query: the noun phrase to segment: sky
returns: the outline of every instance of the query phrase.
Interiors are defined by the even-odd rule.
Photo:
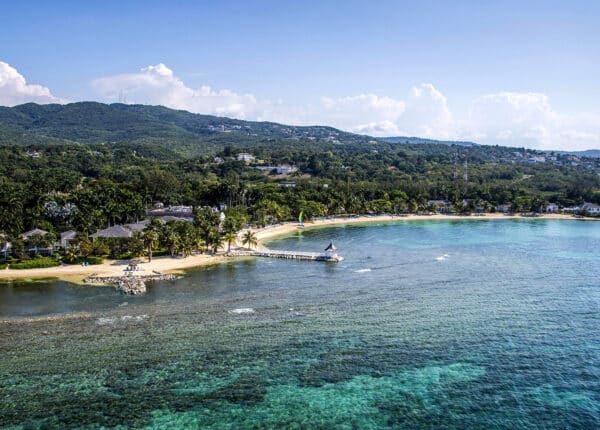
[[[4,3],[0,17],[0,105],[12,106],[28,102],[63,103],[87,100],[163,105],[199,113],[300,125],[319,124],[377,136],[404,135],[546,149],[576,150],[600,147],[600,2],[596,1],[351,1],[308,0],[300,1],[117,1],[87,2],[54,0]]]

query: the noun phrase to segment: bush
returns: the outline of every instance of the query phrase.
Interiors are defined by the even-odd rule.
[[[19,270],[24,269],[40,268],[55,267],[61,265],[58,261],[53,258],[47,257],[40,257],[30,260],[25,260],[18,263],[12,263],[10,266],[11,269],[15,269]]]
[[[159,249],[153,251],[152,254],[153,257],[167,256],[171,254],[170,253],[168,249]]]
[[[2,270],[6,269],[7,265],[6,263],[0,263],[0,270]]]
[[[123,252],[125,253],[111,253],[109,256],[109,258],[117,260],[127,260],[132,258],[132,257],[131,253],[127,252]]]
[[[103,259],[102,257],[94,256],[89,256],[82,261],[84,261],[88,263],[90,265],[96,265],[101,264],[103,263]]]
[[[103,262],[103,257],[95,256],[90,256],[86,257],[78,256],[77,258],[71,259],[65,257],[61,258],[63,263],[75,265],[76,264],[80,265],[84,263],[86,263],[89,265],[95,265],[102,264]]]

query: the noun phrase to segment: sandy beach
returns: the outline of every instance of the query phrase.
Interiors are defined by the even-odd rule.
[[[48,279],[59,279],[77,283],[81,283],[83,279],[93,274],[104,276],[119,276],[124,274],[124,270],[127,266],[127,261],[116,261],[107,259],[102,264],[89,266],[73,265],[69,265],[47,268],[16,270],[6,269],[0,271],[0,280]],[[212,265],[222,263],[227,258],[222,255],[208,255],[203,254],[194,256],[172,258],[167,256],[153,258],[151,262],[145,262],[140,265],[139,275],[150,274],[154,271],[165,273],[171,273],[176,274],[183,273],[185,269]]]
[[[127,265],[126,261],[105,260],[103,264],[90,266],[70,265],[48,268],[18,270],[10,269],[0,270],[0,280],[51,279],[59,279],[77,283],[81,283],[83,279],[93,274],[105,276],[116,276],[123,275],[123,271]],[[468,216],[436,214],[432,215],[418,215],[396,216],[387,215],[371,216],[339,217],[324,218],[304,223],[304,229],[308,229],[336,225],[363,223],[373,223],[403,221],[432,220],[452,220],[529,219],[518,215],[490,214]],[[158,257],[153,258],[152,262],[146,262],[140,265],[141,269],[140,274],[149,273],[153,271],[164,273],[184,273],[185,269],[220,264],[228,258],[222,254],[214,255],[200,254],[184,258]],[[259,246],[263,247],[265,241],[290,234],[298,229],[298,222],[290,222],[253,230],[259,242]],[[575,218],[571,215],[553,214],[539,216],[533,219],[595,220],[599,220],[594,218]],[[242,232],[237,236],[241,237]]]
[[[479,215],[445,215],[441,214],[423,215],[416,215],[412,214],[404,216],[393,215],[383,215],[344,217],[339,217],[323,218],[305,222],[304,229],[308,229],[336,225],[342,225],[362,223],[371,223],[405,221],[432,220],[490,220],[513,219],[551,219],[574,220],[593,220],[598,221],[598,218],[576,218],[571,215],[555,214],[546,214],[535,217],[525,217],[518,215],[507,215],[496,213],[490,213]],[[284,236],[292,233],[298,229],[298,222],[290,222],[267,227],[260,229],[254,230],[261,246],[266,241],[280,236]]]

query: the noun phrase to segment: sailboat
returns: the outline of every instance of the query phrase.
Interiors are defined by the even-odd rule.
[[[301,211],[299,215],[298,224],[298,228],[304,228],[303,219],[303,211]]]

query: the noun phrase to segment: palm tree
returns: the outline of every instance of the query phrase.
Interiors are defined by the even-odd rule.
[[[77,247],[73,245],[70,245],[65,251],[65,260],[69,263],[75,263],[79,256],[79,253]]]
[[[180,245],[180,249],[182,253],[184,258],[185,258],[192,254],[193,248],[193,242],[187,240],[183,240]]]
[[[244,234],[242,238],[242,244],[244,245],[248,245],[249,249],[257,246],[258,244],[258,240],[255,234],[251,230],[247,230]]]
[[[228,246],[227,252],[229,253],[231,249],[231,246],[232,242],[236,242],[237,240],[237,235],[232,232],[229,232],[224,235],[224,240],[227,242]]]
[[[213,255],[214,254],[216,254],[218,250],[222,245],[223,244],[223,240],[221,236],[218,232],[212,232],[210,237],[210,241],[212,248]]]
[[[150,229],[144,232],[143,241],[144,239],[144,244],[147,249],[149,261],[152,262],[152,253],[153,249],[158,247],[159,243],[159,234],[157,230]]]
[[[170,257],[174,257],[179,247],[181,241],[179,236],[175,231],[171,230],[171,231],[167,232],[165,239],[166,244],[169,249]]]
[[[194,243],[195,249],[200,251],[202,253],[204,252],[205,242],[203,238],[199,236],[196,236],[194,239]]]

